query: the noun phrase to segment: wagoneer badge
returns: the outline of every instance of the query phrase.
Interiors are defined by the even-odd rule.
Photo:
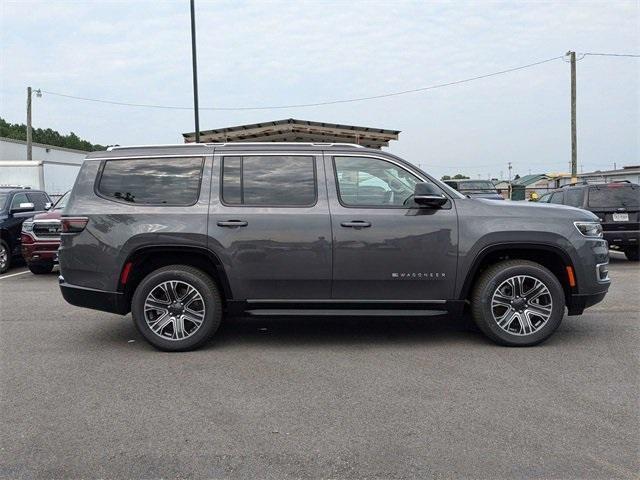
[[[394,272],[390,275],[395,279],[412,279],[425,280],[440,280],[446,278],[446,274],[443,272]]]

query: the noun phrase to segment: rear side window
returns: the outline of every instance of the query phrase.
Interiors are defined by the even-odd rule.
[[[575,207],[582,208],[583,204],[583,197],[584,189],[568,189],[565,194],[566,199],[565,200],[565,204],[571,206]]]
[[[640,206],[640,187],[633,185],[610,184],[598,187],[591,187],[589,190],[589,199],[588,201],[589,207],[598,208],[618,208],[623,207],[627,208],[632,207],[636,208]]]
[[[310,206],[316,203],[316,185],[314,159],[312,156],[235,156],[223,158],[222,173],[222,199],[225,204],[255,206]]]
[[[203,158],[173,158],[167,159],[151,158],[147,159],[109,160],[104,163],[97,190],[100,195],[107,198],[123,202],[147,205],[163,205],[186,206],[195,204],[198,198],[202,174]]]
[[[34,210],[39,211],[45,210],[45,204],[50,201],[47,196],[43,193],[29,192],[28,196],[31,202],[34,203]]]

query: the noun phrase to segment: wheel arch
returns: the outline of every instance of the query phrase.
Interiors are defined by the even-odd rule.
[[[126,269],[130,269],[125,282],[119,281],[118,291],[124,293],[129,303],[137,286],[148,273],[164,266],[175,264],[189,265],[199,269],[211,276],[221,290],[226,301],[232,300],[233,296],[225,269],[218,256],[208,248],[189,245],[148,245],[137,248],[130,253],[121,267],[119,279],[121,280]]]
[[[569,254],[558,246],[545,243],[527,242],[505,242],[501,243],[495,243],[484,247],[475,257],[461,287],[459,295],[459,300],[468,300],[472,287],[481,274],[487,267],[505,259],[520,259],[533,261],[549,269],[559,280],[565,293],[566,303],[570,304],[571,294],[578,291],[577,275],[574,275],[574,287],[570,285],[569,279],[566,267],[571,267],[575,273],[574,263]]]

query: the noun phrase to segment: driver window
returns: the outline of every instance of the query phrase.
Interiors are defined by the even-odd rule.
[[[402,207],[408,199],[413,196],[415,184],[421,182],[419,178],[398,165],[381,159],[362,157],[334,157],[334,161],[339,194],[341,203],[346,206]]]

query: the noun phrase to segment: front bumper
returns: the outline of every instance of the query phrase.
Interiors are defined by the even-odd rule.
[[[595,293],[585,294],[572,294],[568,303],[568,315],[570,316],[581,315],[585,309],[601,302],[606,296],[609,286],[608,284],[603,291]]]
[[[65,300],[72,305],[113,313],[122,314],[127,314],[130,310],[130,306],[124,294],[120,292],[113,292],[94,289],[73,285],[66,283],[63,277],[59,275],[59,284],[61,292]]]

